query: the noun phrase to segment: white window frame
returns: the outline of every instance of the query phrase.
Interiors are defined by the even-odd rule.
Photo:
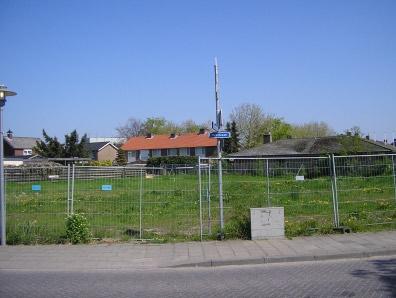
[[[32,149],[23,149],[23,156],[28,156],[32,155],[33,151],[32,153]]]

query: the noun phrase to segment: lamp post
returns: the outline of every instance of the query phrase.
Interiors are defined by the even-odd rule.
[[[0,234],[1,232],[1,246],[6,246],[6,213],[5,192],[4,169],[4,160],[3,162],[4,151],[3,144],[4,146],[3,125],[3,108],[5,105],[7,96],[14,96],[18,93],[8,90],[6,86],[0,85],[0,210],[0,215],[1,219],[0,221],[1,229]]]

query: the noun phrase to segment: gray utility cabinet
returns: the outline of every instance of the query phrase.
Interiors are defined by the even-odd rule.
[[[284,222],[284,207],[271,207],[267,208],[250,208],[251,222],[251,236],[252,240],[256,240],[274,238],[280,238],[284,237],[285,233]]]

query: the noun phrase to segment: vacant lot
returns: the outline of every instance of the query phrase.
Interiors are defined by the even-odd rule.
[[[75,180],[73,207],[74,212],[84,214],[88,219],[94,238],[101,239],[127,240],[139,238],[141,233],[142,238],[163,241],[196,240],[200,235],[200,186],[197,174],[172,174],[168,175],[149,175],[123,178]],[[330,178],[326,177],[296,181],[295,176],[269,177],[228,173],[224,173],[224,197],[226,232],[228,237],[239,237],[240,226],[244,225],[248,219],[248,209],[252,207],[277,206],[285,207],[286,234],[290,236],[315,233],[331,233],[334,222],[332,183]],[[65,233],[65,220],[68,208],[67,181],[10,182],[6,184],[7,202],[7,239],[9,243],[58,243],[64,241]],[[396,228],[396,202],[393,176],[374,176],[372,177],[339,177],[337,181],[338,185],[338,204],[341,225],[349,226],[355,231]],[[213,174],[209,180],[208,174],[202,176],[201,188],[203,232],[213,238],[218,229],[219,200],[217,175]],[[32,190],[32,185],[41,185],[41,191]],[[102,190],[103,185],[111,185],[111,191]]]

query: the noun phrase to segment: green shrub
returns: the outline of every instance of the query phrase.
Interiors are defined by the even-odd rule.
[[[73,244],[83,243],[87,243],[89,242],[91,238],[91,234],[88,223],[87,219],[82,215],[80,214],[73,214],[69,216],[68,216],[66,220],[66,235],[69,241]]]
[[[197,165],[198,163],[198,157],[192,156],[164,156],[162,157],[152,157],[148,159],[147,163],[147,167],[158,167],[164,165]]]
[[[89,166],[95,166],[102,167],[111,166],[113,165],[112,161],[108,160],[100,161],[93,160],[88,163]]]
[[[246,240],[251,239],[251,230],[250,217],[250,213],[249,209],[241,207],[242,208],[235,208],[233,214],[227,222],[224,229],[225,231],[225,235],[227,238],[242,239]]]

